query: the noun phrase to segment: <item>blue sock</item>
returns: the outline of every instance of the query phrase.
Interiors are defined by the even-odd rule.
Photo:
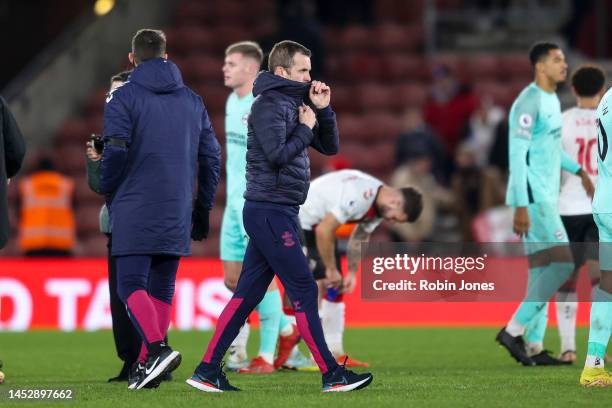
[[[268,359],[273,358],[276,348],[277,339],[279,334],[279,329],[282,312],[280,292],[277,290],[272,291],[268,291],[262,300],[256,308],[259,314],[260,320],[260,345],[259,352],[260,356],[268,357]]]
[[[595,294],[591,308],[590,317],[590,325],[587,356],[587,365],[591,365],[596,366],[589,360],[595,360],[599,359],[603,361],[610,336],[612,327],[612,294],[598,288]]]

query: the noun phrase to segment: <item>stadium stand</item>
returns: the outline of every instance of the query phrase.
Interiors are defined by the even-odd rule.
[[[478,94],[490,96],[498,105],[507,108],[520,89],[530,81],[531,69],[524,55],[503,53],[475,55],[455,54],[435,54],[429,57],[424,53],[423,1],[379,0],[375,5],[374,25],[350,25],[343,27],[323,27],[323,35],[327,51],[325,80],[332,84],[332,104],[337,113],[341,136],[341,154],[350,159],[352,165],[387,181],[393,170],[394,146],[401,129],[401,116],[407,107],[421,107],[428,98],[432,67],[444,64],[463,80],[469,82],[477,78],[475,89]],[[278,23],[274,21],[276,2],[272,0],[254,2],[185,0],[177,7],[173,25],[166,29],[169,56],[182,70],[185,82],[203,97],[220,142],[224,146],[224,107],[229,90],[223,86],[221,75],[224,48],[233,41],[269,38]],[[97,211],[103,200],[88,189],[84,175],[85,163],[85,141],[91,133],[100,132],[103,103],[106,91],[104,87],[91,95],[84,105],[80,115],[66,119],[53,140],[54,154],[62,171],[76,178],[77,187],[77,213],[79,256],[94,256],[104,254],[105,248],[97,227]],[[219,235],[225,191],[223,181],[217,195],[216,206],[211,217],[211,237],[206,245],[194,246],[194,254],[200,256],[217,256]],[[328,160],[313,152],[312,157],[312,177],[321,173]],[[436,2],[440,9],[458,8],[462,1],[446,0]],[[16,255],[14,247],[6,250],[6,255]],[[14,212],[15,202],[13,193],[11,201]]]

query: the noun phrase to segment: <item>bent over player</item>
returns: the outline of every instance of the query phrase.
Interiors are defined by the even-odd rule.
[[[419,216],[422,210],[422,198],[420,193],[411,187],[396,189],[386,185],[381,181],[367,174],[357,170],[347,169],[328,173],[313,180],[305,203],[301,206],[299,217],[304,236],[308,259],[319,288],[319,294],[322,299],[319,312],[326,342],[337,361],[341,362],[346,360],[346,366],[369,366],[369,365],[347,357],[344,351],[343,342],[345,307],[343,300],[343,294],[351,293],[355,288],[361,255],[361,243],[369,240],[370,235],[383,219],[392,222],[414,222]],[[350,236],[347,246],[348,274],[342,278],[339,255],[337,251],[336,230],[343,224],[357,224]],[[334,288],[335,292],[327,293],[326,288]]]

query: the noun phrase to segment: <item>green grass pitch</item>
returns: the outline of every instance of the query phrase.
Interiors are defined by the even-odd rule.
[[[345,347],[355,358],[370,361],[374,379],[372,385],[364,390],[350,393],[320,394],[321,381],[319,373],[280,372],[269,375],[229,375],[230,382],[244,390],[238,393],[208,394],[195,390],[184,383],[201,358],[212,332],[170,332],[170,344],[183,354],[183,363],[174,374],[174,381],[154,390],[128,391],[125,384],[107,384],[106,379],[116,374],[120,365],[115,355],[111,332],[71,333],[37,331],[25,333],[0,333],[0,357],[4,362],[6,381],[0,388],[0,407],[51,406],[50,402],[12,403],[7,399],[8,390],[20,388],[74,389],[75,401],[52,404],[57,406],[110,407],[249,407],[300,407],[317,406],[386,407],[612,407],[612,389],[583,389],[577,383],[583,363],[587,329],[580,329],[578,333],[579,361],[575,366],[524,368],[515,363],[494,341],[496,330],[492,328],[373,328],[346,330]],[[553,329],[547,333],[547,342],[556,353],[558,347],[558,333]],[[250,354],[255,351],[258,337],[255,331],[251,334]]]

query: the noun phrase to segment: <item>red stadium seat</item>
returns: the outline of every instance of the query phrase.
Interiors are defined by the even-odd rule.
[[[375,11],[378,21],[391,22],[397,22],[404,23],[417,21],[423,18],[424,0],[413,0],[409,1],[401,0],[377,0],[375,3]]]
[[[360,141],[369,138],[371,126],[366,126],[362,119],[362,115],[349,114],[338,115],[338,123],[340,138],[341,149],[345,141]]]
[[[83,119],[69,119],[63,123],[57,132],[55,139],[55,144],[59,146],[84,143],[92,132],[88,121]]]
[[[489,54],[477,54],[475,55],[470,55],[466,56],[462,65],[462,70],[464,73],[463,77],[475,83],[484,80],[498,78],[501,71],[501,64],[500,60],[497,56]]]
[[[83,174],[86,167],[85,150],[84,145],[80,144],[76,145],[65,145],[53,151],[53,158],[59,172],[69,175]]]
[[[85,237],[99,233],[99,216],[101,205],[95,204],[90,204],[86,205],[79,205],[75,210],[75,219],[78,237]]]
[[[369,135],[367,139],[368,142],[373,143],[381,142],[387,140],[395,140],[398,136],[401,129],[401,120],[399,116],[390,113],[378,112],[376,113],[367,114],[363,116],[364,125],[369,131]]]
[[[86,106],[86,110],[88,114],[92,114],[96,115],[102,113],[104,108],[105,102],[108,92],[109,87],[105,87],[98,90],[94,93],[87,99]],[[110,78],[108,83],[110,86]]]
[[[376,48],[382,51],[389,51],[393,52],[404,51],[415,51],[422,45],[423,39],[423,32],[420,26],[408,26],[396,24],[391,24],[387,23],[377,27],[374,34],[376,39],[374,43]]]
[[[99,232],[97,233],[93,233],[83,240],[80,249],[80,255],[86,257],[106,257],[108,253],[107,244],[109,239],[103,234]]]
[[[192,84],[211,83],[221,83],[223,77],[222,74],[223,59],[209,54],[193,54],[186,59],[182,67],[182,72],[186,83]]]
[[[331,102],[333,109],[339,112],[345,113],[346,112],[354,113],[360,109],[360,101],[358,100],[354,86],[338,85],[340,86],[332,85],[332,93]]]
[[[411,82],[407,83],[403,83],[394,87],[393,98],[393,103],[396,108],[402,110],[409,107],[419,107],[423,106],[427,99],[428,95],[428,86],[417,82]]]
[[[413,81],[428,78],[429,73],[422,57],[417,55],[412,55],[401,53],[392,53],[394,54],[389,54],[384,57],[382,75],[384,80],[393,81],[397,80],[406,81]]]
[[[188,1],[185,1],[180,4],[177,10],[176,17],[176,22],[179,26],[184,24],[191,23],[200,24],[214,22],[215,17],[214,10],[214,2],[201,1],[197,0],[192,0]]]
[[[381,111],[387,111],[393,108],[393,93],[395,92],[394,88],[388,85],[382,85],[375,83],[364,83],[366,84],[359,85],[356,90],[355,95],[361,104],[361,108],[363,112]]]
[[[105,202],[103,196],[98,194],[91,190],[87,182],[87,178],[84,174],[83,176],[76,177],[74,181],[75,183],[75,198],[77,205],[93,204],[97,205],[101,205]],[[83,175],[85,172],[83,169]]]
[[[338,33],[338,42],[334,44],[337,48],[336,51],[345,52],[349,50],[371,50],[374,46],[374,42],[376,41],[373,30],[367,27],[359,25],[353,25],[345,28]]]
[[[527,82],[531,80],[533,76],[533,69],[527,55],[521,54],[508,54],[500,57],[500,79],[504,81],[508,81],[520,79],[526,80]]]
[[[213,85],[198,83],[192,88],[196,93],[201,96],[208,111],[209,115],[214,115],[220,113],[224,113],[224,111],[227,99],[230,93],[230,89],[222,85]]]
[[[381,59],[379,57],[366,53],[360,53],[358,54],[353,54],[345,55],[343,58],[342,64],[345,69],[345,75],[350,79],[357,81],[377,80],[382,76],[383,66]]]
[[[181,25],[167,30],[166,34],[168,43],[168,51],[170,59],[174,59],[176,55],[188,55],[194,53],[208,53],[214,50],[215,39],[213,34],[210,29],[204,26],[194,25]]]

